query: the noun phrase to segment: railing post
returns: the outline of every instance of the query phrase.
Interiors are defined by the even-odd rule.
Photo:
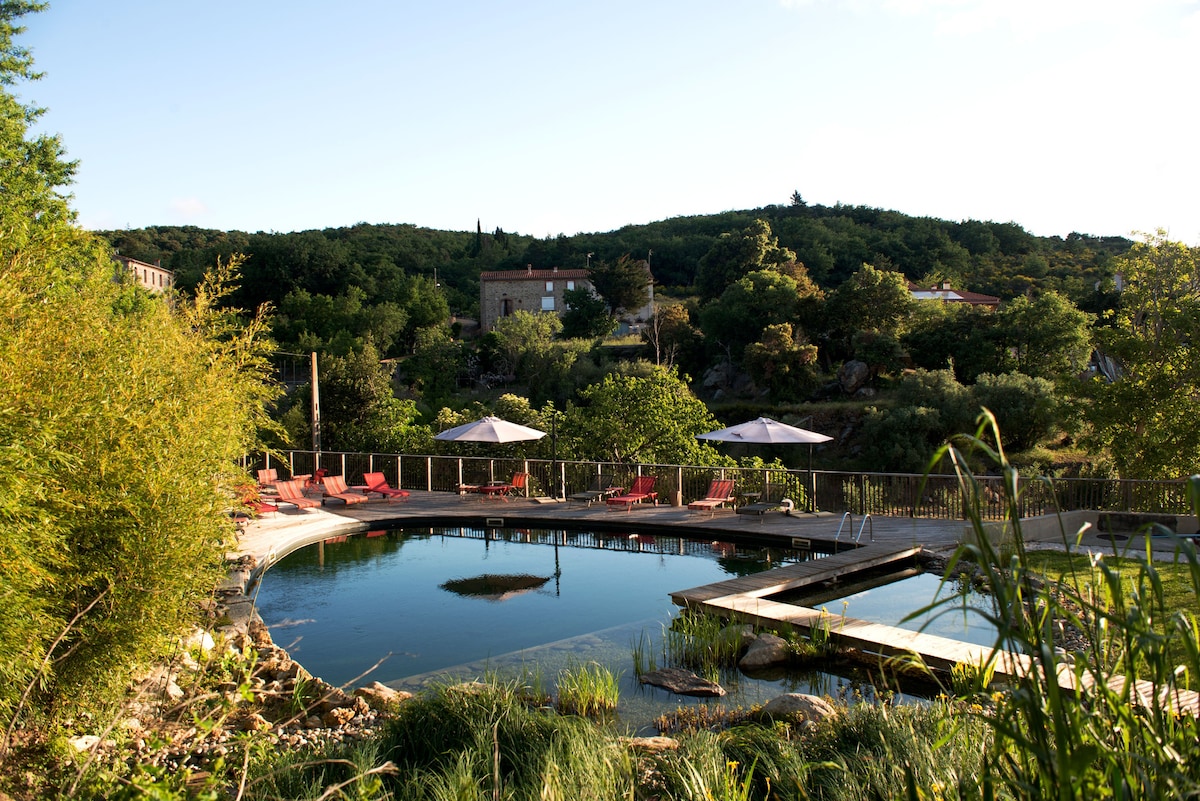
[[[426,475],[427,491],[432,491],[432,456],[426,456]]]

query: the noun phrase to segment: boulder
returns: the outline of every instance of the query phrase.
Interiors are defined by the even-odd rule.
[[[785,719],[795,721],[818,721],[837,715],[837,709],[824,699],[816,696],[798,693],[789,693],[777,697],[768,702],[761,710],[761,715],[772,718]]]
[[[739,669],[752,671],[765,669],[785,664],[791,659],[791,650],[786,640],[773,634],[765,633],[755,638],[750,644],[746,653],[739,662]]]
[[[679,741],[668,736],[658,736],[632,737],[620,738],[622,742],[630,748],[639,751],[650,754],[656,754],[679,749],[680,745]]]
[[[843,392],[847,395],[852,395],[865,385],[870,378],[870,369],[866,363],[856,360],[851,360],[844,363],[838,371],[838,381]]]
[[[702,678],[690,671],[677,668],[665,668],[644,674],[639,677],[640,683],[662,687],[676,694],[699,697],[718,697],[723,696],[727,693],[720,685]]]
[[[354,696],[363,699],[370,708],[381,711],[395,708],[398,704],[413,697],[412,693],[395,690],[377,681],[366,687],[360,687],[354,690]]]

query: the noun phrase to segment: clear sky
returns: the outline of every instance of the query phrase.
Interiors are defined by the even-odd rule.
[[[279,232],[367,223],[404,223],[449,230],[495,229],[537,236],[607,231],[629,224],[787,202],[797,189],[809,203],[865,205],[932,217],[1016,222],[1036,235],[1122,235],[1165,227],[1175,240],[1200,243],[1200,0],[517,0],[339,0],[52,0],[49,11],[28,16],[19,43],[30,48],[45,79],[16,87],[22,99],[48,108],[40,129],[62,135],[70,157],[80,161],[73,201],[81,224],[90,229],[174,225]]]

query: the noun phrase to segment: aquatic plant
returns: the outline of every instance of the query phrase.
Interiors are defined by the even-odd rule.
[[[558,673],[556,707],[560,712],[583,715],[598,715],[615,710],[619,699],[619,679],[613,672],[595,661],[582,664],[572,664]]]

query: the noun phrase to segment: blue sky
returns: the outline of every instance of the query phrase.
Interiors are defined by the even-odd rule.
[[[810,203],[867,205],[920,216],[1017,222],[1037,235],[1122,235],[1164,227],[1175,240],[1200,243],[1200,148],[1196,146],[1197,80],[1200,76],[1200,0],[656,0],[461,2],[259,0],[52,0],[50,10],[27,17],[20,43],[32,49],[43,80],[16,88],[23,100],[48,108],[40,128],[62,136],[70,157],[80,161],[73,202],[83,226],[95,229],[187,224],[227,230],[290,231],[368,223],[405,223],[450,230],[495,229],[538,236],[612,230],[626,224],[787,202],[795,189]]]

